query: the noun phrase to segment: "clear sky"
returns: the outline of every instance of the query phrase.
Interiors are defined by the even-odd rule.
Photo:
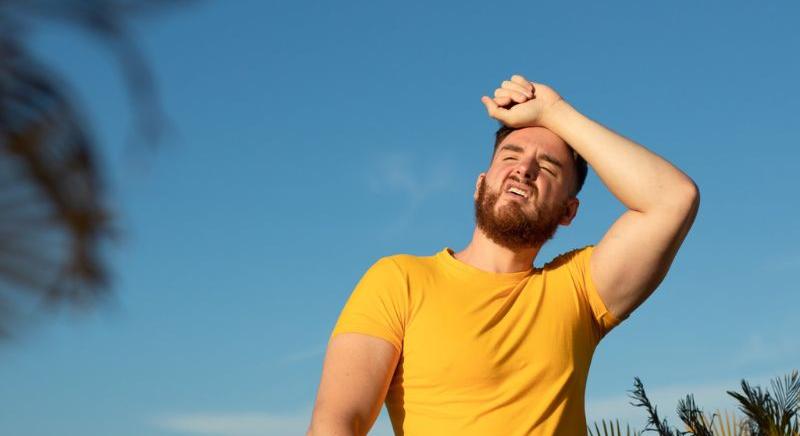
[[[680,396],[693,391],[700,406],[734,408],[723,391],[736,389],[741,377],[761,383],[800,366],[798,327],[800,248],[798,194],[800,147],[800,39],[798,2],[502,2],[321,2],[211,1],[172,11],[135,28],[154,71],[171,131],[157,152],[131,161],[126,151],[133,126],[126,91],[110,53],[84,35],[60,27],[38,34],[36,51],[69,79],[93,124],[126,238],[110,250],[116,276],[113,300],[87,315],[53,314],[13,342],[0,343],[0,435],[290,435],[304,432],[316,392],[326,340],[341,308],[359,277],[377,258],[394,253],[433,254],[444,247],[463,248],[471,237],[473,181],[489,160],[496,122],[488,119],[479,98],[515,72],[552,86],[580,111],[666,157],[690,175],[701,188],[702,202],[698,218],[663,285],[638,311],[606,337],[596,350],[587,388],[588,419],[618,418],[640,425],[644,412],[627,404],[626,393],[639,375],[661,411],[673,411]],[[597,242],[623,208],[590,171],[577,219],[541,252],[537,267],[560,252]],[[390,434],[384,415],[372,434]]]

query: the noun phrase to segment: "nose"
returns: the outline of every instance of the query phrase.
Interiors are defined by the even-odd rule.
[[[531,181],[536,179],[540,170],[537,162],[533,159],[522,159],[518,161],[518,162],[513,172],[519,177],[525,180]]]

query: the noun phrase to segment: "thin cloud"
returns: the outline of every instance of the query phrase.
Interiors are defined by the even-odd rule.
[[[767,262],[762,263],[762,269],[766,271],[775,272],[795,272],[800,271],[800,254],[791,255],[772,258]]]
[[[279,363],[284,364],[295,363],[319,357],[323,355],[326,347],[323,345],[317,345],[301,350],[291,352],[279,358],[278,361]]]
[[[246,436],[256,435],[271,436],[283,436],[293,434],[305,434],[311,415],[310,410],[291,414],[280,414],[260,412],[220,413],[194,413],[178,414],[157,418],[154,423],[159,429],[193,435]]]
[[[308,428],[313,408],[307,407],[292,413],[250,412],[226,413],[189,413],[168,415],[157,418],[152,423],[157,429],[188,435],[221,436],[271,436],[304,435]],[[384,412],[377,420],[369,436],[391,436],[393,433],[387,416]]]
[[[373,166],[374,170],[368,175],[370,189],[376,193],[383,193],[387,191],[398,192],[407,196],[413,204],[421,203],[433,195],[450,187],[454,180],[454,162],[449,159],[441,159],[435,160],[421,159],[411,154],[402,152],[389,152],[377,156]]]
[[[775,328],[773,324],[772,330],[775,332],[768,335],[754,333],[750,334],[739,348],[734,356],[733,361],[734,365],[741,367],[757,364],[775,364],[787,361],[796,356],[800,357],[800,342],[794,334],[794,330],[790,327],[786,329]]]
[[[310,406],[291,413],[255,412],[223,413],[188,413],[165,415],[153,420],[152,424],[159,429],[187,435],[224,436],[280,436],[305,434],[311,418],[312,409]],[[698,384],[676,384],[669,386],[648,386],[645,380],[645,387],[649,398],[658,408],[659,414],[675,426],[682,425],[674,411],[679,400],[692,393],[699,407],[707,413],[713,413],[718,411],[738,412],[737,402],[725,392],[739,389],[741,379],[730,379]],[[627,423],[640,430],[644,428],[646,417],[644,409],[630,405],[631,400],[626,392],[609,397],[589,398],[586,403],[587,420],[590,425],[603,419],[619,420],[623,425]],[[371,436],[393,436],[390,422],[384,409],[369,434]],[[784,374],[771,374],[767,375],[745,377],[751,384],[767,387],[770,380]]]
[[[404,230],[412,223],[420,209],[433,197],[453,187],[456,179],[455,162],[452,158],[424,159],[406,152],[386,152],[375,157],[370,172],[366,174],[369,188],[376,195],[399,194],[404,197],[406,202],[402,208],[403,212],[396,217],[395,221],[384,227],[386,236],[394,236]]]

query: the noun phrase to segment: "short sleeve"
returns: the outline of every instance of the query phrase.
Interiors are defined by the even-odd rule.
[[[588,246],[584,248],[575,251],[568,264],[570,273],[573,277],[573,281],[578,286],[578,290],[589,306],[592,312],[594,323],[600,338],[604,336],[622,321],[617,318],[610,312],[601,298],[597,290],[591,274],[590,265],[591,254],[594,250],[594,246]]]
[[[407,283],[397,264],[389,257],[381,259],[371,266],[359,281],[345,305],[331,334],[330,339],[341,333],[360,333],[381,338],[391,343],[399,352],[402,347],[408,303]]]

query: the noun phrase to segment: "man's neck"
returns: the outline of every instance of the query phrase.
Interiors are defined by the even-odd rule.
[[[488,238],[480,229],[476,227],[473,234],[473,238],[466,248],[461,251],[454,254],[456,259],[469,265],[482,270],[495,273],[508,273],[526,271],[531,268],[540,247],[529,248],[513,250],[498,244]]]

